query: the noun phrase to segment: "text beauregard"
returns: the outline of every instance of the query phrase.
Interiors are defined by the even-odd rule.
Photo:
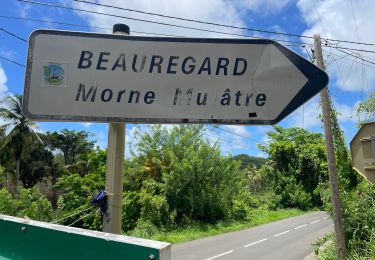
[[[203,61],[198,64],[195,58],[191,56],[184,57],[174,56],[164,57],[160,55],[152,55],[148,57],[147,55],[139,56],[135,53],[129,60],[124,53],[112,57],[110,52],[100,52],[95,55],[90,51],[82,50],[78,64],[78,69],[88,69],[92,67],[97,70],[106,70],[115,71],[119,70],[126,71],[130,69],[134,72],[138,73],[144,71],[144,70],[149,73],[159,73],[176,74],[178,70],[185,74],[191,74],[193,73],[199,75],[203,74],[210,75],[226,75],[241,76],[246,72],[247,66],[247,59],[239,57],[233,60],[223,57],[219,57],[213,62],[210,57],[205,57]]]

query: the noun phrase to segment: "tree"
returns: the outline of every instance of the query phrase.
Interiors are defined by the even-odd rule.
[[[369,95],[368,99],[359,103],[356,108],[356,113],[358,118],[359,124],[359,126],[365,123],[371,122],[375,121],[375,92],[373,92]]]
[[[222,156],[218,144],[211,145],[201,137],[205,129],[200,125],[174,127],[169,131],[159,125],[154,125],[145,132],[140,132],[136,135],[137,141],[137,153],[125,176],[126,187],[137,189],[141,190],[139,201],[141,205],[140,217],[149,220],[156,225],[165,221],[162,216],[156,221],[149,213],[159,209],[167,210],[178,224],[188,219],[193,219],[212,222],[227,217],[232,204],[232,200],[240,190],[241,178],[244,178],[243,173],[238,169],[239,163],[231,158]],[[135,180],[132,184],[129,180]]]
[[[85,159],[84,157],[91,152],[94,146],[95,141],[88,141],[89,133],[85,131],[77,131],[73,130],[63,129],[60,133],[56,132],[51,132],[53,133],[48,132],[45,134],[44,139],[48,147],[52,150],[59,149],[63,153],[65,165],[72,165],[76,163],[81,159]]]
[[[240,168],[243,169],[244,169],[250,166],[251,163],[253,165],[258,169],[267,162],[267,159],[265,158],[260,157],[250,156],[246,154],[240,154],[233,157],[234,160],[239,160],[241,163]]]
[[[283,194],[282,191],[285,188],[280,178],[287,178],[290,182],[294,177],[295,181],[294,185],[289,185],[288,190],[294,194],[302,194],[300,190],[302,184],[303,191],[310,195],[314,205],[319,205],[322,203],[318,193],[314,192],[320,183],[328,181],[325,147],[323,136],[319,133],[313,133],[300,128],[283,128],[279,126],[275,126],[273,130],[267,133],[270,141],[268,146],[260,145],[261,150],[269,154],[269,158],[272,162],[274,169],[274,182],[276,193]],[[286,202],[285,206],[290,206],[294,203],[290,203],[288,199],[282,200]]]
[[[20,169],[20,179],[22,180],[24,188],[32,188],[36,183],[40,181],[47,176],[52,175],[53,171],[54,163],[54,158],[52,153],[44,148],[44,146],[39,143],[35,143],[30,145],[26,150],[25,148],[25,154],[21,160]]]
[[[21,161],[22,153],[24,149],[28,144],[34,140],[42,142],[35,130],[34,130],[36,126],[35,123],[27,119],[22,109],[22,95],[17,95],[13,96],[9,95],[2,99],[0,110],[0,117],[3,118],[6,123],[2,128],[9,131],[1,147],[0,146],[1,151],[8,149],[12,151],[16,164],[15,176],[13,178],[11,189],[13,194],[15,193],[18,185],[18,181],[20,174],[20,165]]]

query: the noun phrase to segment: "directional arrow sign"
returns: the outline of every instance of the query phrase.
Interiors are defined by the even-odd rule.
[[[159,123],[212,123],[235,124],[274,124],[278,122],[319,92],[328,82],[327,74],[314,65],[290,50],[274,41],[263,39],[250,40],[236,39],[164,38],[142,37],[46,30],[37,30],[30,35],[24,95],[24,110],[31,119],[45,121],[105,121]]]

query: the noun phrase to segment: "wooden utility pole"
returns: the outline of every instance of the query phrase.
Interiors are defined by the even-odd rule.
[[[331,122],[331,106],[328,94],[328,86],[326,86],[320,93],[322,108],[324,128],[324,132],[327,150],[327,155],[329,178],[332,205],[333,207],[333,217],[336,237],[336,241],[337,259],[344,260],[346,255],[345,240],[342,219],[341,205],[338,186],[335,152],[334,151],[333,138]],[[314,35],[314,44],[315,54],[317,66],[324,70],[325,70],[321,46],[321,41],[319,35]]]
[[[107,197],[107,209],[103,217],[103,232],[118,234],[121,234],[121,220],[123,185],[123,178],[125,146],[125,133],[126,125],[123,123],[109,123],[108,133],[107,156],[107,162],[106,164],[107,168],[105,185],[105,189]],[[113,34],[129,35],[130,31],[129,26],[122,24],[115,24],[113,27]]]

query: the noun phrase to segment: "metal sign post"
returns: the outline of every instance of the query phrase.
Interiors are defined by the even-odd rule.
[[[124,166],[125,146],[125,137],[126,125],[123,123],[114,123],[110,122],[108,126],[107,162],[107,167],[105,187],[107,198],[107,210],[104,214],[103,219],[103,231],[110,233],[121,234],[121,228],[123,183]],[[113,33],[116,34],[129,35],[130,31],[128,26],[121,24],[115,24],[113,27]]]

